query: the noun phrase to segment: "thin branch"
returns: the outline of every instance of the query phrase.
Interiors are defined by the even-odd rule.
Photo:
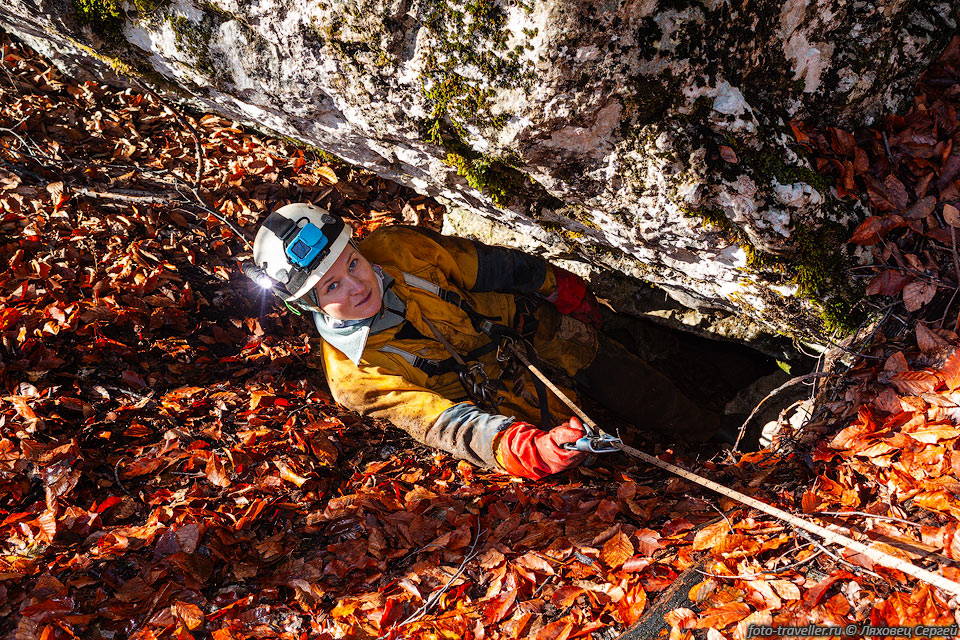
[[[466,568],[467,564],[477,555],[475,550],[480,538],[481,533],[478,525],[474,540],[468,552],[464,557],[458,569],[439,590],[433,592],[419,609],[404,620],[394,625],[389,629],[387,634],[379,637],[382,639],[388,637],[391,631],[402,627],[418,620],[428,613],[437,603],[442,595],[449,589],[452,584],[463,572]]]
[[[82,196],[100,199],[117,200],[130,203],[169,204],[171,200],[172,193],[157,195],[142,191],[125,190],[111,191],[97,191],[83,187],[70,187],[70,190]]]
[[[118,469],[120,464],[128,457],[126,456],[122,456],[113,467],[113,472],[114,478],[117,484],[124,493],[130,497],[134,497],[121,481],[119,477]]]
[[[195,188],[187,185],[193,195],[196,203],[189,203],[199,208],[213,216],[230,228],[233,233],[245,243],[250,250],[253,250],[253,245],[247,238],[243,231],[216,211],[208,207]],[[182,196],[186,197],[183,192],[177,189],[178,193]]]
[[[36,181],[41,183],[47,181],[41,176],[34,172],[9,162],[3,158],[0,158],[0,163],[21,178],[28,176]]]
[[[802,531],[798,531],[801,535],[837,562],[845,566],[855,573],[864,573],[880,580],[884,579],[880,575],[873,571],[849,562],[837,554],[829,550],[824,544],[808,535]]]
[[[821,549],[812,555],[802,560],[789,564],[777,569],[768,570],[760,573],[750,574],[740,574],[727,576],[708,572],[699,569],[695,569],[698,573],[711,577],[727,579],[755,579],[764,578],[772,574],[781,574],[808,563],[815,559],[825,552]],[[803,546],[810,546],[811,543]]]
[[[781,385],[769,393],[760,401],[742,424],[735,442],[732,451],[738,451],[740,442],[745,434],[748,425],[753,419],[759,411],[762,405],[768,400],[788,388],[802,382],[830,375],[827,373],[817,373],[815,372],[794,378]]]
[[[895,161],[892,154],[887,135],[885,131],[881,132],[886,154],[891,163],[895,165]]]
[[[721,516],[726,522],[731,533],[734,531],[732,524],[726,514],[720,509],[711,502],[706,500],[706,504],[718,512]]]
[[[956,283],[945,280],[918,270],[896,265],[882,264],[884,265],[866,265],[849,267],[846,271],[851,272],[856,270],[871,269],[875,271],[890,270],[900,271],[914,276],[918,278],[924,279],[946,287],[956,287]]]
[[[881,520],[897,522],[908,525],[919,527],[923,525],[912,521],[891,516],[886,516],[860,511],[817,511],[818,515],[843,516],[859,516],[872,518]]]

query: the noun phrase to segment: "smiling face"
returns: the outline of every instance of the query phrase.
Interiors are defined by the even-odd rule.
[[[369,262],[357,252],[353,245],[348,245],[337,260],[318,282],[315,289],[319,305],[323,312],[333,318],[343,320],[358,320],[368,318],[379,312],[382,301],[377,276]]]

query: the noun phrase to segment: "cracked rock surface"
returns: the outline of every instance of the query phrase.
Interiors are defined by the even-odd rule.
[[[836,197],[831,185],[817,175],[786,124],[792,119],[853,129],[909,102],[913,82],[956,30],[960,6],[952,2],[809,0],[725,2],[721,1],[631,0],[597,3],[584,0],[439,2],[435,0],[204,1],[8,0],[0,10],[0,24],[74,75],[119,80],[134,74],[168,96],[303,141],[470,212],[494,220],[530,240],[530,247],[584,262],[595,276],[612,271],[659,286],[687,306],[744,314],[764,329],[811,336],[823,331],[822,312],[844,296],[845,232],[864,212]]]

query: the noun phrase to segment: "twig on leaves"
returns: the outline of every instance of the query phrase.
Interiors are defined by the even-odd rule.
[[[51,159],[36,143],[29,139],[29,135],[25,138],[14,130],[28,118],[26,116],[9,128],[0,128],[1,131],[11,134],[21,143],[22,147],[26,150],[26,154],[35,161],[46,169],[50,170],[39,160],[38,155],[46,159]],[[14,149],[7,149],[18,153],[20,152]],[[33,148],[31,151],[31,142]]]
[[[134,497],[131,493],[125,486],[120,479],[118,471],[120,465],[128,456],[123,456],[119,458],[113,468],[113,472],[114,478],[117,484],[120,488],[127,496]]]
[[[694,569],[699,573],[711,577],[726,579],[746,579],[750,580],[764,578],[772,574],[781,574],[809,563],[824,553],[823,549],[816,552],[808,557],[776,569],[767,570],[759,573],[749,574],[725,575],[716,574],[698,569]],[[799,548],[811,545],[809,544]]]
[[[896,164],[893,157],[886,132],[881,132],[886,154],[888,158],[892,164]]]
[[[731,522],[725,513],[710,501],[706,501],[706,504],[718,512],[721,516],[726,522],[731,533],[734,531],[733,527]]]
[[[439,601],[440,597],[449,589],[452,584],[463,572],[466,568],[469,562],[477,555],[476,548],[481,536],[481,532],[478,526],[474,540],[468,552],[464,557],[458,569],[439,590],[433,592],[419,609],[402,621],[394,625],[392,625],[386,634],[380,636],[381,639],[388,637],[391,631],[402,627],[418,620],[428,613]]]
[[[99,199],[117,200],[129,203],[169,204],[172,194],[168,193],[159,195],[149,193],[149,192],[129,190],[103,191],[97,191],[83,187],[70,187],[70,190],[81,196]]]
[[[843,558],[838,554],[831,551],[822,543],[803,531],[797,530],[797,532],[817,547],[824,553],[832,558],[837,562],[845,566],[854,573],[861,574],[865,574],[880,580],[883,580],[882,576],[873,571],[849,562]]]
[[[41,176],[34,172],[9,162],[1,157],[0,162],[11,171],[20,177],[28,176],[38,182],[43,182],[46,180]]]
[[[897,522],[908,525],[917,527],[924,526],[919,523],[904,519],[891,516],[886,516],[860,511],[818,511],[818,515],[843,516],[861,516],[881,520]]]
[[[551,582],[556,575],[550,575],[540,583],[536,589],[531,596],[531,600],[537,598],[539,594],[547,584]]]
[[[187,185],[193,195],[195,202],[189,202],[190,206],[195,206],[212,215],[224,224],[252,250],[252,244],[247,238],[243,231],[216,211],[210,208],[201,197],[195,188]],[[177,192],[182,196],[186,198],[185,194],[177,187]]]
[[[737,438],[732,449],[734,451],[738,451],[740,442],[745,434],[747,426],[753,419],[759,411],[762,405],[771,398],[774,397],[786,389],[799,383],[818,378],[830,375],[825,372],[815,372],[794,378],[776,388],[765,396],[755,407],[740,427]]]
[[[18,84],[8,68],[8,65],[4,64],[2,67],[5,73],[12,88],[15,90],[18,88]],[[2,56],[0,56],[0,59],[7,60],[7,54],[8,44],[4,43],[2,46]]]

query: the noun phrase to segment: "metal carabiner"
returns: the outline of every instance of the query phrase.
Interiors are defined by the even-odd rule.
[[[623,443],[621,439],[607,434],[601,434],[599,435],[586,435],[574,442],[563,443],[563,449],[574,451],[573,450],[596,454],[617,452],[622,449]]]
[[[513,355],[512,351],[514,344],[513,338],[506,336],[501,336],[499,344],[497,348],[496,359],[500,364],[502,368],[511,360],[513,359]]]
[[[466,369],[459,372],[459,377],[462,385],[472,399],[483,409],[496,413],[498,412],[498,406],[497,397],[493,388],[491,388],[490,381],[481,363],[475,363]]]
[[[602,453],[613,453],[621,450],[623,446],[622,439],[598,430],[594,430],[588,423],[582,423],[585,435],[576,441],[572,442],[564,443],[563,448],[567,450],[576,450],[595,454]]]

